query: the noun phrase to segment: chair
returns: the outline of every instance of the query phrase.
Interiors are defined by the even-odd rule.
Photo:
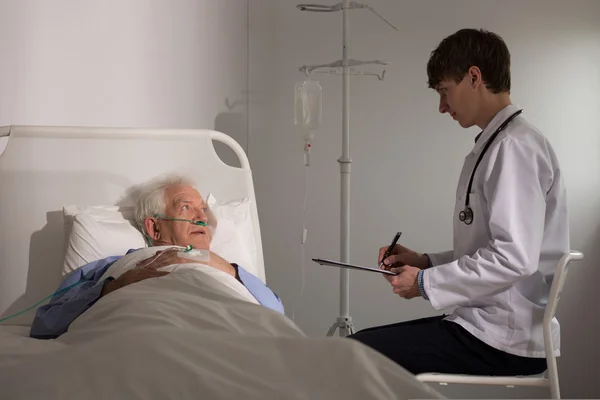
[[[416,377],[420,382],[431,382],[446,385],[449,383],[483,385],[508,386],[506,387],[522,386],[549,387],[551,398],[556,399],[560,399],[560,392],[556,358],[554,354],[554,348],[551,337],[551,322],[554,317],[563,287],[567,277],[568,270],[568,266],[571,261],[578,261],[583,259],[583,253],[575,251],[571,251],[560,259],[555,273],[543,319],[543,335],[548,368],[543,374],[528,376],[485,376],[452,374],[430,373],[417,374]]]

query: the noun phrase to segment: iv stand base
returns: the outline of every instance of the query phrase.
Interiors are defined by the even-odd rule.
[[[344,337],[355,333],[354,330],[354,326],[351,317],[338,317],[337,320],[331,327],[327,333],[327,336],[333,336],[337,328],[339,328],[339,336]]]

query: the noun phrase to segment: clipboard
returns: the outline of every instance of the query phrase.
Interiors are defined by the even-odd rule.
[[[355,265],[344,263],[327,259],[313,258],[312,260],[318,264],[343,268],[353,269],[378,273],[390,275],[395,276],[399,274],[397,273],[382,269]]]

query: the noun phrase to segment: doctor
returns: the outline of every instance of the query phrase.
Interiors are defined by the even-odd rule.
[[[476,126],[481,129],[472,149],[466,156],[458,182],[454,215],[454,249],[444,252],[421,254],[397,244],[389,258],[380,260],[388,246],[380,250],[379,261],[400,274],[388,278],[395,294],[407,299],[423,297],[437,310],[453,308],[452,314],[366,329],[349,336],[384,354],[413,373],[433,372],[469,374],[512,375],[542,373],[546,368],[542,331],[544,302],[548,295],[555,267],[560,257],[570,249],[566,195],[561,168],[551,145],[541,132],[525,118],[526,111],[511,103],[510,52],[500,36],[483,30],[463,29],[444,39],[432,53],[427,66],[429,85],[440,95],[439,112],[448,114],[464,128]],[[553,320],[553,340],[559,349],[559,323]]]

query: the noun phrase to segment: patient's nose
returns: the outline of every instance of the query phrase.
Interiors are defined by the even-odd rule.
[[[207,223],[208,221],[208,217],[204,209],[202,208],[196,208],[195,211],[195,215],[194,220],[197,221],[201,221]]]

